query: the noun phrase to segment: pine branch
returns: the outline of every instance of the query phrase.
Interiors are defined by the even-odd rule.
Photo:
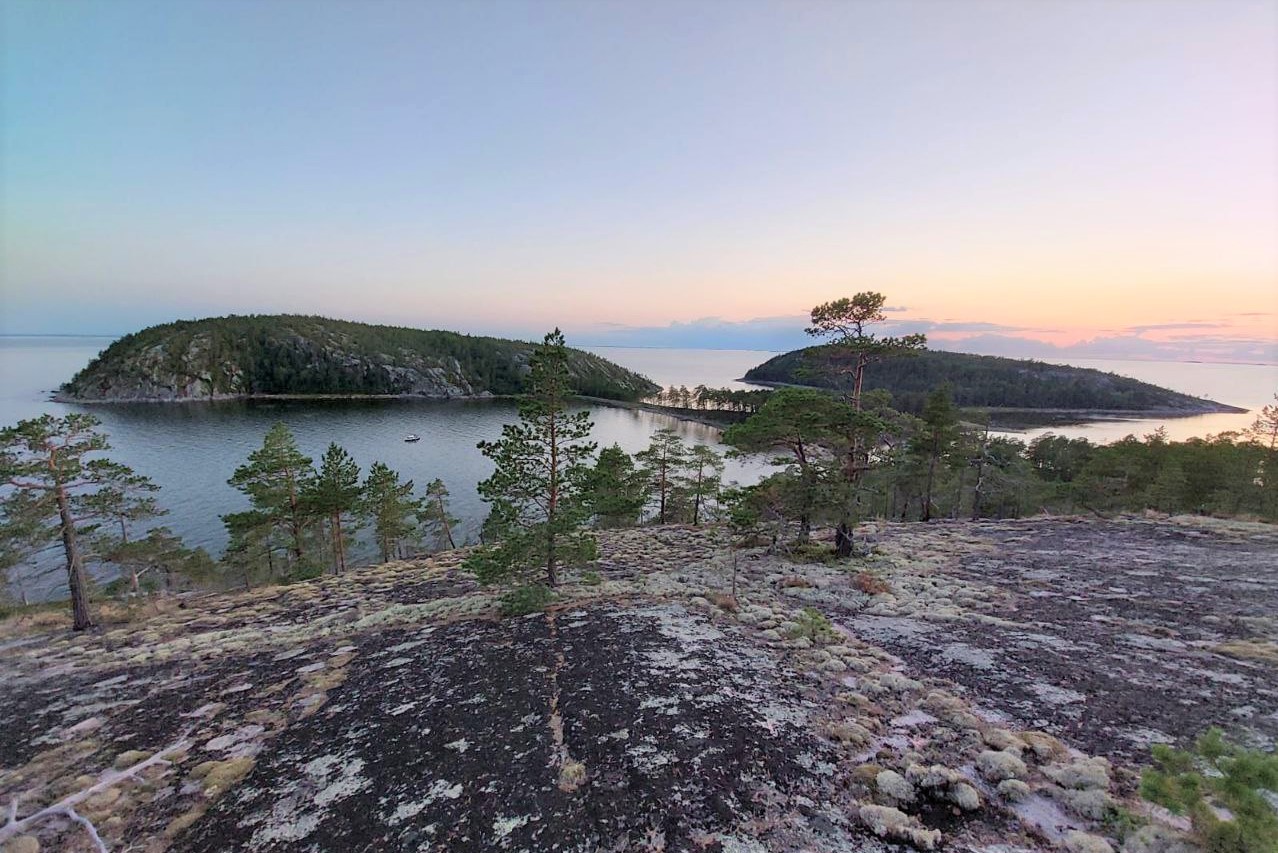
[[[55,816],[62,815],[85,827],[100,853],[109,852],[92,823],[76,812],[74,807],[96,794],[130,778],[136,779],[138,773],[153,766],[171,764],[164,756],[186,748],[190,742],[187,738],[188,731],[180,739],[166,748],[125,769],[109,774],[93,785],[67,797],[20,820],[17,819],[18,796],[10,801],[7,824],[0,826],[0,844],[25,831],[44,820]]]

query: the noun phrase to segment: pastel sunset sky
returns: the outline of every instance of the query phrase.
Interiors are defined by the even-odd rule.
[[[229,313],[290,312],[528,337],[560,324],[574,342],[782,348],[802,343],[802,317],[814,303],[868,289],[888,294],[895,328],[924,328],[936,344],[1006,355],[1053,351],[1278,362],[1278,5],[1268,0],[1045,0],[572,2],[432,2],[4,0],[0,97],[0,333],[119,333],[171,319]]]

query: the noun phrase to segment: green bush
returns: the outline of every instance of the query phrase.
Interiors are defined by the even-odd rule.
[[[500,600],[500,613],[504,616],[509,617],[522,616],[544,610],[555,598],[554,594],[550,588],[543,584],[528,584],[515,587],[503,595]]]
[[[597,571],[587,570],[581,574],[581,583],[590,586],[596,586],[602,584],[602,577]]]
[[[1154,766],[1143,773],[1140,790],[1143,797],[1178,814],[1188,815],[1201,844],[1208,853],[1278,853],[1278,814],[1260,791],[1278,791],[1278,755],[1248,749],[1226,741],[1221,730],[1213,728],[1199,738],[1192,750],[1177,750],[1163,744],[1152,746]]]
[[[324,567],[318,564],[312,563],[306,563],[299,566],[292,571],[285,582],[290,584],[312,580],[321,577],[324,573]]]
[[[795,620],[798,627],[792,630],[793,637],[806,637],[815,643],[833,638],[834,634],[830,620],[823,614],[814,608],[806,607]]]

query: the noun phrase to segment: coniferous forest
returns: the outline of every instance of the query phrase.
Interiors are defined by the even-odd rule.
[[[63,400],[192,400],[234,397],[293,395],[410,395],[441,398],[520,394],[525,388],[533,345],[525,342],[444,331],[377,325],[295,315],[250,315],[183,321],[151,327],[119,338],[61,389]],[[568,355],[568,370],[580,395],[631,401],[657,390],[647,379],[595,355],[574,349]]]

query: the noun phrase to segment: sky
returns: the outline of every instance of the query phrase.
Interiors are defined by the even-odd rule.
[[[804,314],[816,303],[870,289],[888,296],[893,329],[925,330],[935,346],[1011,355],[1076,353],[1120,357],[1278,362],[1278,3],[1127,0],[668,2],[194,0],[0,0],[0,334],[121,333],[166,320],[223,314],[289,312],[531,338],[558,324],[574,343],[779,349],[803,343]]]

